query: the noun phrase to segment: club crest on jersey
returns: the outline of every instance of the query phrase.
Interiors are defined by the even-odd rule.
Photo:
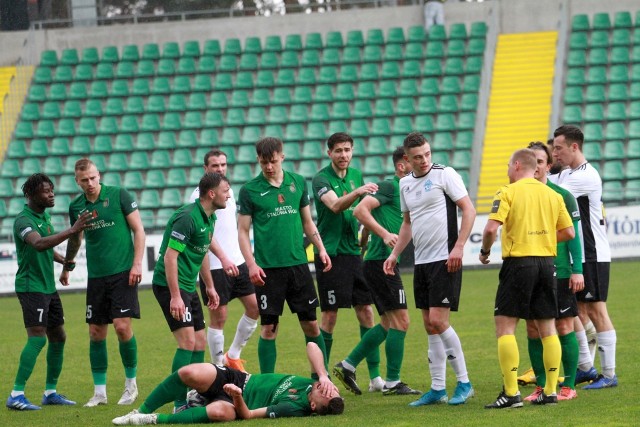
[[[109,198],[107,198],[103,203],[103,207],[108,208],[109,206]]]
[[[424,184],[424,188],[425,192],[429,192],[432,188],[433,184],[431,180],[429,179],[427,179]]]
[[[282,204],[283,203],[285,202],[285,199],[283,194],[279,193],[278,196],[278,203]]]
[[[296,189],[295,182],[292,182],[289,187],[289,191],[292,193],[295,193],[296,191]]]

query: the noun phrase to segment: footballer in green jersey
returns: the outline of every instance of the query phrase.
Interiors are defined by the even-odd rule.
[[[317,322],[316,311],[318,297],[308,265],[303,243],[303,232],[317,249],[322,271],[329,271],[332,265],[311,215],[305,181],[300,175],[282,170],[282,163],[284,158],[282,141],[272,137],[265,137],[256,142],[256,151],[261,170],[261,174],[240,188],[238,227],[240,249],[248,267],[250,280],[256,287],[256,293],[261,319],[261,335],[258,348],[261,373],[274,373],[276,364],[276,348],[277,326],[286,301],[291,311],[297,315],[306,339],[317,343],[324,353],[325,348]],[[250,232],[252,223],[254,246],[252,251]]]
[[[27,342],[22,351],[17,372],[12,391],[6,403],[7,408],[15,410],[39,410],[40,407],[29,402],[24,393],[26,384],[33,371],[39,354],[49,339],[47,354],[47,371],[45,391],[42,401],[42,405],[72,405],[76,403],[55,392],[63,361],[63,354],[66,337],[64,326],[64,314],[61,300],[56,289],[53,262],[64,263],[64,258],[52,249],[74,234],[83,230],[87,225],[90,214],[82,215],[72,227],[56,234],[46,208],[54,207],[54,184],[46,174],[37,173],[30,176],[22,186],[23,193],[28,202],[14,220],[13,234],[16,246],[18,269],[15,279],[15,290],[21,305],[24,323],[27,334]]]

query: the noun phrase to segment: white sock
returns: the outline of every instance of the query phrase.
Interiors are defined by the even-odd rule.
[[[594,364],[596,351],[597,347],[596,342],[597,344],[597,332],[595,327],[590,319],[589,321],[584,327],[587,339],[589,346],[591,357],[591,363]]]
[[[213,364],[219,365],[223,365],[224,347],[224,337],[223,330],[219,329],[215,329],[211,327],[208,327],[207,332],[207,340],[210,352],[211,360]]]
[[[48,396],[47,397],[52,394],[56,393],[56,389],[48,389],[44,391],[44,396]]]
[[[94,395],[98,395],[105,396],[107,395],[106,389],[106,385],[94,385]]]
[[[446,388],[446,355],[444,345],[439,334],[435,334],[433,335],[428,335],[428,352],[429,368],[431,376],[431,389],[438,391]]]
[[[343,367],[351,372],[355,372],[356,370],[356,368],[345,360],[344,360],[340,363],[342,363]]]
[[[137,382],[135,377],[133,378],[125,378],[125,388],[137,387]]]
[[[243,314],[237,325],[236,333],[233,341],[228,351],[228,356],[233,359],[239,359],[242,350],[254,332],[257,326],[257,319],[252,319],[245,314]]]
[[[578,368],[582,371],[586,371],[590,370],[593,365],[590,351],[589,350],[587,337],[586,333],[583,329],[582,331],[575,331],[576,336],[579,346],[579,353]]]
[[[400,381],[398,380],[392,381],[386,380],[385,383],[385,387],[388,389],[395,387]]]
[[[616,330],[611,330],[609,331],[599,332],[597,335],[598,345],[598,349],[600,356],[601,367],[603,375],[608,378],[612,378],[615,374],[616,341],[617,341]]]
[[[464,383],[468,383],[469,381],[464,354],[462,350],[460,339],[454,329],[451,326],[440,335],[447,358],[447,360],[453,369],[456,375],[457,381]]]
[[[26,394],[23,392],[25,391],[20,391],[12,390],[11,395],[11,397],[15,398],[15,397]]]

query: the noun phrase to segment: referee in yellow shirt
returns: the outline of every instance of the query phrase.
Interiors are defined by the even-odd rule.
[[[483,264],[489,263],[490,249],[496,238],[499,226],[503,227],[501,232],[503,264],[500,271],[494,313],[500,367],[503,375],[504,388],[494,403],[486,405],[487,409],[517,408],[523,405],[517,382],[519,355],[515,335],[517,323],[520,318],[534,320],[542,339],[544,364],[547,377],[547,382],[544,390],[533,403],[543,405],[557,402],[556,387],[561,359],[561,348],[554,322],[557,315],[556,285],[554,261],[558,241],[565,241],[574,237],[575,233],[570,216],[560,195],[535,179],[536,161],[535,153],[529,149],[515,151],[509,162],[508,173],[510,184],[503,187],[496,193],[484,232],[479,258]]]

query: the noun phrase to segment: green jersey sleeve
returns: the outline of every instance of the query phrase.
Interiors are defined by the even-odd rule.
[[[386,205],[384,204],[392,203],[394,198],[395,193],[395,189],[394,185],[392,181],[387,180],[378,183],[378,192],[369,195],[377,199],[381,206]]]
[[[168,245],[171,248],[181,253],[184,251],[189,241],[194,229],[194,224],[189,214],[183,211],[175,218],[169,240]]]
[[[312,190],[315,197],[320,200],[322,196],[333,190],[330,183],[325,174],[319,173],[314,176],[312,182]]]
[[[311,414],[310,407],[298,403],[293,401],[283,401],[273,405],[267,407],[267,417],[270,418],[293,417],[302,417]]]
[[[243,185],[239,192],[238,199],[237,210],[239,214],[252,216],[253,212],[253,204],[248,190]]]
[[[126,189],[122,188],[120,190],[120,201],[121,209],[126,217],[127,216],[134,211],[138,209],[138,204],[134,197]]]

